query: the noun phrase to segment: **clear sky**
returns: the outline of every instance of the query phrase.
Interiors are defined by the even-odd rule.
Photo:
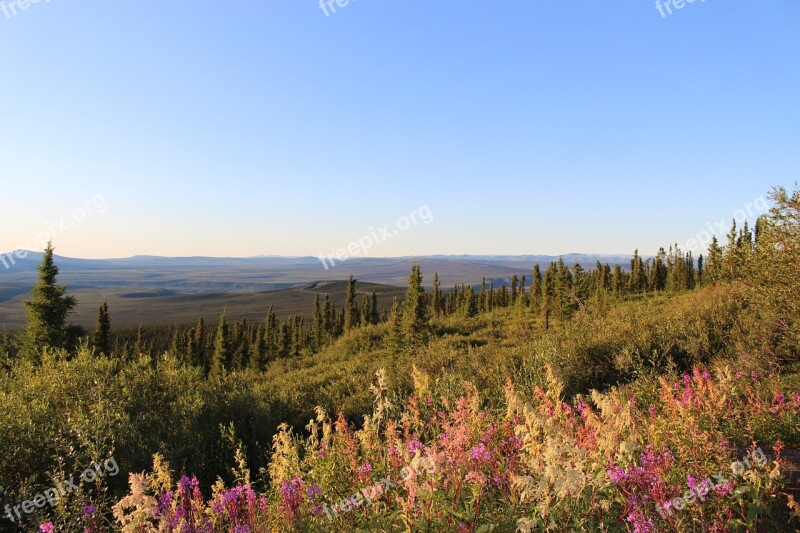
[[[117,258],[136,254],[241,256],[329,254],[388,224],[393,236],[370,248],[369,255],[629,253],[636,247],[650,255],[662,244],[685,241],[780,184],[791,188],[800,175],[800,1],[697,0],[662,16],[652,1],[544,1],[354,0],[326,16],[316,0],[42,0],[23,9],[7,0],[0,5],[0,251],[8,251],[52,231],[58,255]],[[394,233],[397,219],[426,205],[433,219]]]

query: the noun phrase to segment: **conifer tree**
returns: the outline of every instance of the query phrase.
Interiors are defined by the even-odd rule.
[[[278,335],[278,326],[276,317],[274,311],[274,306],[270,305],[265,321],[264,328],[264,359],[268,362],[273,360],[277,357]]]
[[[266,367],[267,360],[266,359],[266,351],[264,339],[264,327],[260,324],[255,331],[255,338],[252,350],[251,368],[255,369],[258,372],[263,372]]]
[[[435,317],[439,316],[441,309],[440,305],[441,299],[441,294],[440,283],[438,273],[434,273],[433,289],[433,293],[431,303],[431,316]]]
[[[316,352],[322,348],[324,335],[324,322],[322,314],[322,310],[319,293],[315,293],[314,310],[314,317],[312,326],[314,343],[313,341],[313,351]]]
[[[399,303],[397,297],[393,297],[392,304],[389,320],[390,325],[388,335],[387,344],[391,351],[395,353],[400,353],[404,347],[403,328],[403,322]]]
[[[533,275],[531,285],[531,292],[530,301],[531,309],[538,313],[541,309],[542,289],[542,278],[539,264],[535,263],[533,267]]]
[[[702,254],[698,257],[697,270],[697,277],[696,282],[698,286],[704,286],[704,258]]]
[[[38,274],[38,282],[30,292],[31,299],[24,301],[27,325],[23,335],[23,345],[25,353],[31,360],[37,361],[43,349],[48,348],[62,349],[69,348],[77,342],[77,338],[80,332],[77,328],[67,326],[66,319],[78,302],[74,296],[65,295],[66,285],[58,285],[57,280],[59,269],[54,262],[52,245],[49,241],[43,255],[42,261],[37,268]]]
[[[107,356],[110,356],[112,352],[111,347],[110,328],[111,328],[107,302],[104,301],[99,307],[96,325],[92,339],[92,343],[97,353]]]
[[[134,346],[133,351],[134,349],[134,356],[137,357],[142,354],[146,352],[144,351],[143,338],[143,331],[141,323],[137,329],[135,337]]]
[[[550,319],[556,297],[556,286],[557,268],[555,264],[551,262],[543,277],[542,289],[542,293],[541,313],[545,327],[545,331],[549,331]]]
[[[368,295],[364,295],[360,309],[359,317],[359,324],[364,325],[369,324],[370,308],[370,300]]]
[[[470,285],[468,285],[465,291],[462,307],[462,312],[465,317],[473,317],[477,315],[477,303],[476,298],[473,287]]]
[[[233,350],[231,344],[230,333],[230,329],[224,311],[220,318],[215,338],[214,352],[211,367],[211,375],[215,377],[222,376],[228,369],[230,371],[233,354]]]
[[[409,277],[409,283],[403,303],[403,332],[406,342],[412,346],[418,346],[423,341],[428,321],[424,297],[425,295],[422,283],[423,279],[419,265],[413,265]]]
[[[516,304],[517,298],[518,282],[518,278],[517,274],[514,274],[511,279],[511,305]]]
[[[206,326],[203,318],[198,319],[198,323],[194,330],[194,351],[192,355],[192,363],[196,366],[202,366],[207,375],[209,369],[209,362],[207,354],[206,341]]]
[[[706,270],[704,277],[706,278],[706,283],[714,283],[722,280],[722,269],[723,253],[716,236],[713,236],[708,251]]]
[[[356,326],[358,322],[358,318],[355,300],[355,281],[351,275],[348,281],[344,311],[344,331],[348,332]]]
[[[378,324],[380,320],[378,308],[378,300],[375,289],[374,291],[373,289],[372,294],[370,312],[370,324]]]

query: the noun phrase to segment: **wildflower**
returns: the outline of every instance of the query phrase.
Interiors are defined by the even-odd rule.
[[[370,462],[367,462],[359,468],[358,472],[363,475],[368,475],[373,471],[373,467]]]
[[[608,469],[607,474],[613,483],[617,484],[624,480],[627,476],[627,475],[624,469],[618,466],[613,469]]]
[[[695,478],[691,475],[687,475],[687,483],[690,489],[694,489],[696,485],[696,478]]]
[[[95,506],[90,503],[90,504],[86,505],[83,510],[83,514],[86,518],[87,517],[95,514],[97,510]]]
[[[579,401],[576,407],[578,412],[582,414],[588,407],[587,403],[581,400],[582,401]]]
[[[743,372],[741,371],[737,371],[736,376],[737,379],[741,379],[743,375]]]
[[[481,443],[471,449],[470,456],[471,459],[481,462],[487,462],[491,460],[491,456],[490,452],[483,443]]]
[[[307,494],[309,499],[314,500],[322,495],[322,489],[316,484],[310,484],[307,489]]]
[[[237,525],[235,528],[235,533],[251,533],[249,526],[245,525]]]
[[[420,450],[424,448],[424,446],[422,442],[417,439],[413,439],[408,442],[408,450],[410,454],[414,454],[417,450]]]
[[[39,529],[41,533],[54,533],[54,527],[52,522],[48,522],[40,525]]]

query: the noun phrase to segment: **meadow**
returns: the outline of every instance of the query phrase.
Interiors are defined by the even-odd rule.
[[[317,299],[312,319],[219,322],[188,330],[173,328],[118,332],[115,343],[104,337],[102,327],[69,340],[67,324],[57,346],[36,345],[36,328],[4,341],[0,366],[0,492],[6,529],[53,531],[197,532],[338,531],[795,531],[800,525],[797,464],[800,447],[800,314],[800,193],[774,190],[772,211],[753,228],[733,228],[726,244],[713,243],[701,262],[674,248],[645,260],[637,255],[625,271],[600,264],[592,270],[556,262],[499,288],[490,284],[424,289],[421,269],[413,268],[403,297],[382,317],[352,278],[325,309]],[[50,502],[34,496],[113,458],[120,475],[96,476]]]

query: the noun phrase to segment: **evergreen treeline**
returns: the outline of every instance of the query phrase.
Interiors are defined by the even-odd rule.
[[[583,307],[601,302],[633,298],[649,293],[679,293],[712,283],[743,278],[748,261],[755,257],[766,220],[763,216],[752,230],[747,224],[737,230],[735,219],[723,247],[714,236],[706,257],[683,252],[677,245],[659,249],[655,256],[644,259],[636,249],[627,269],[597,262],[594,269],[586,270],[579,264],[567,265],[562,259],[545,266],[534,263],[530,277],[513,275],[509,283],[497,287],[484,279],[478,288],[465,284],[442,291],[438,274],[434,274],[432,291],[425,291],[419,265],[412,266],[407,292],[403,300],[393,302],[391,310],[379,311],[376,291],[358,301],[355,279],[350,275],[344,303],[339,307],[327,294],[317,293],[312,317],[294,316],[280,320],[271,306],[262,322],[229,321],[224,312],[217,323],[208,323],[201,317],[195,325],[164,325],[112,330],[110,312],[106,302],[99,307],[96,329],[91,335],[77,327],[66,324],[66,317],[77,302],[55,281],[59,269],[53,262],[53,248],[49,244],[39,269],[39,282],[25,303],[29,327],[13,341],[5,334],[0,341],[6,352],[36,360],[45,349],[72,349],[80,342],[87,343],[97,355],[133,360],[140,354],[148,354],[156,365],[158,356],[167,352],[184,364],[202,368],[205,374],[212,377],[228,372],[250,369],[261,371],[272,361],[315,354],[352,330],[385,322],[390,322],[387,343],[395,350],[412,349],[425,341],[430,317],[471,317],[500,308],[516,308],[540,317],[545,330],[549,329],[553,320],[565,321]]]

